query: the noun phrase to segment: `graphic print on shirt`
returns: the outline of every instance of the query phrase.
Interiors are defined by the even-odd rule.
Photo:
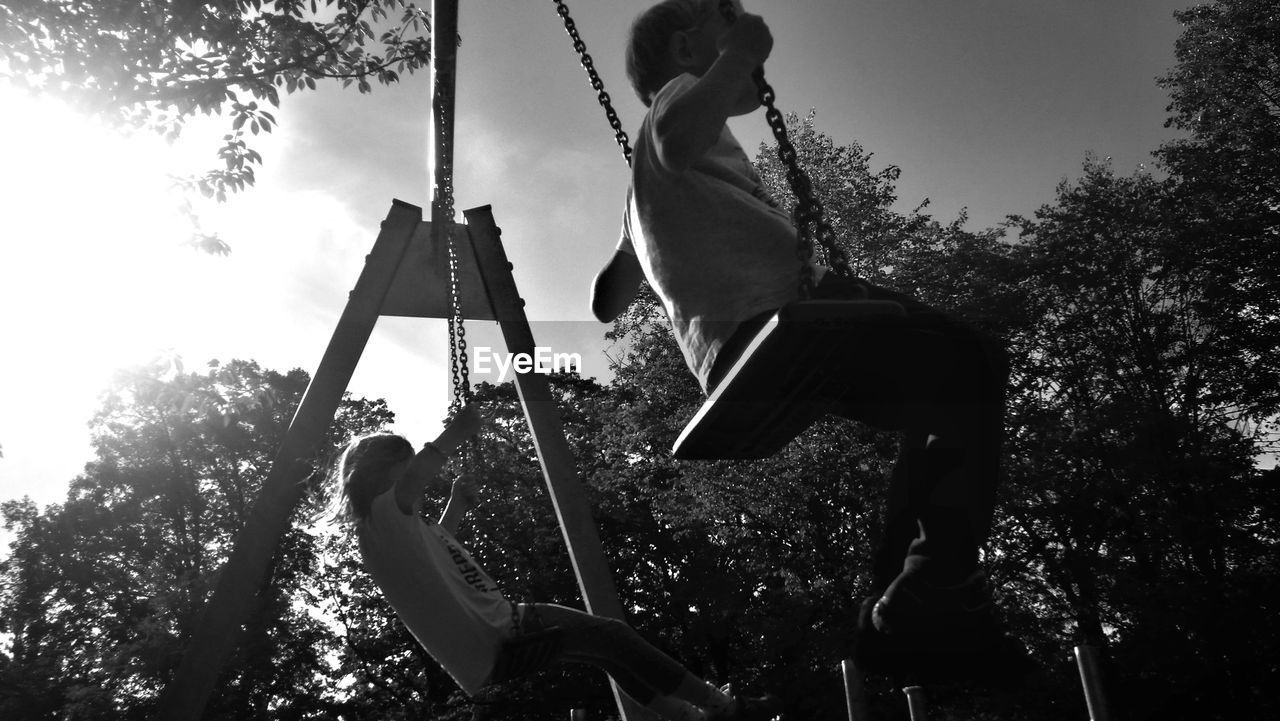
[[[498,590],[479,567],[469,558],[468,554],[442,534],[436,534],[448,551],[461,577],[476,590],[483,593],[493,592]]]

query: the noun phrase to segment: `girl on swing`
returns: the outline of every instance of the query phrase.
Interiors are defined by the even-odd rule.
[[[592,664],[606,671],[630,698],[671,721],[766,721],[782,712],[776,697],[737,698],[688,672],[682,665],[645,641],[626,623],[553,604],[510,602],[455,537],[456,529],[475,499],[473,482],[465,475],[454,481],[438,522],[422,515],[425,492],[444,496],[448,483],[438,475],[452,452],[479,430],[480,415],[470,406],[458,413],[436,440],[415,453],[409,441],[395,434],[373,434],[354,440],[346,447],[333,471],[332,519],[353,528],[365,567],[410,633],[470,696],[500,676],[513,640],[558,627],[560,637],[551,660]]]

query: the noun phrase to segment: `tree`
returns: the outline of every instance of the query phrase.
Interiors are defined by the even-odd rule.
[[[1269,381],[1280,375],[1280,347],[1273,341],[1280,333],[1280,175],[1280,38],[1280,15],[1268,0],[1217,0],[1176,13],[1184,28],[1176,46],[1177,66],[1159,82],[1172,93],[1168,124],[1188,134],[1161,147],[1156,156],[1178,183],[1178,221],[1184,225],[1185,239],[1195,250],[1185,258],[1204,274],[1205,301],[1236,310],[1233,335],[1252,339],[1248,352],[1257,362],[1257,378]],[[1277,390],[1265,381],[1253,391],[1258,398],[1277,398]]]
[[[1280,19],[1273,4],[1265,0],[1215,0],[1175,13],[1184,29],[1175,46],[1177,66],[1159,81],[1171,94],[1169,125],[1188,132],[1192,137],[1166,145],[1165,153],[1192,148],[1204,151],[1214,145],[1222,152],[1241,153],[1242,164],[1234,169],[1242,177],[1262,182],[1257,190],[1274,194],[1277,188],[1274,171],[1280,149],[1280,39]]]
[[[281,87],[288,93],[316,88],[318,80],[335,79],[369,93],[373,83],[394,84],[402,72],[413,72],[427,64],[431,48],[428,13],[407,0],[230,0],[153,3],[110,0],[95,3],[25,2],[0,6],[0,76],[14,85],[68,100],[72,105],[118,126],[146,127],[172,139],[180,135],[186,121],[196,113],[229,115],[229,130],[218,153],[223,167],[181,181],[186,190],[219,200],[254,183],[254,168],[262,157],[249,146],[249,134],[271,131],[277,122],[266,108],[278,106]],[[217,237],[204,235],[197,239],[206,249],[226,251]]]
[[[1265,540],[1280,521],[1280,510],[1253,463],[1266,438],[1258,423],[1276,412],[1272,394],[1260,392],[1253,334],[1238,332],[1238,310],[1212,301],[1211,274],[1182,218],[1181,185],[1176,179],[1160,181],[1141,171],[1129,178],[1116,177],[1105,163],[1089,160],[1078,183],[1061,185],[1055,203],[1040,208],[1034,220],[1017,219],[1032,321],[1011,335],[1015,372],[1010,495],[996,549],[1023,562],[1032,558],[1039,573],[1016,581],[1037,616],[1076,627],[1079,639],[1095,644],[1109,643],[1135,694],[1122,699],[1135,707],[1226,719],[1234,709],[1222,697],[1256,695],[1262,679],[1277,672],[1262,649],[1275,648],[1277,628],[1267,601],[1241,604],[1246,591],[1268,586],[1277,558]],[[1242,645],[1235,623],[1247,623],[1258,650]],[[1211,683],[1200,673],[1199,664],[1223,670]],[[1223,608],[1237,616],[1227,622]]]
[[[823,205],[825,219],[831,225],[835,237],[848,255],[854,275],[883,284],[893,272],[892,258],[898,248],[929,225],[932,219],[922,212],[927,201],[906,215],[891,210],[897,199],[895,184],[902,171],[892,164],[879,171],[872,171],[871,163],[872,154],[855,142],[845,145],[835,145],[834,140],[816,129],[816,111],[812,110],[803,119],[792,113],[785,118],[788,134],[796,150],[798,161],[810,178],[817,198]],[[796,199],[786,179],[786,170],[774,149],[761,143],[755,163],[765,184],[785,208],[794,206]]]
[[[206,374],[187,374],[156,366],[118,376],[93,422],[96,459],[72,483],[65,503],[39,511],[28,500],[4,504],[5,528],[15,535],[12,552],[0,568],[4,581],[0,597],[0,627],[14,638],[11,656],[0,670],[0,711],[8,718],[146,718],[176,664],[213,581],[240,526],[308,380],[304,373],[274,374],[246,361],[212,366]],[[300,603],[316,572],[316,541],[297,526],[283,539],[235,660],[220,682],[221,692],[209,711],[214,717],[291,718],[323,708],[337,681],[324,676],[324,657],[337,643],[326,626]],[[332,440],[387,424],[392,417],[382,402],[347,401]]]

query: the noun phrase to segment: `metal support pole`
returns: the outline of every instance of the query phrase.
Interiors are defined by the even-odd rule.
[[[625,621],[625,616],[600,542],[597,527],[577,473],[576,462],[565,435],[559,408],[544,374],[516,373],[515,385],[522,404],[550,495],[588,613]],[[509,353],[534,356],[536,345],[518,292],[489,205],[464,211],[478,268]],[[623,721],[635,721],[646,717],[647,712],[611,682]]]
[[[1098,649],[1092,646],[1081,645],[1074,648],[1088,710],[1091,721],[1109,721],[1110,716],[1103,689],[1101,666],[1101,655]]]
[[[448,223],[452,223],[453,217],[442,218],[440,203],[444,194],[452,198],[452,180],[455,107],[458,22],[458,0],[432,0],[432,43],[430,65],[432,118],[428,164],[432,174],[432,211],[431,220],[435,233],[449,233]],[[441,234],[436,240],[448,237]]]
[[[924,688],[920,686],[909,686],[902,689],[907,697],[910,716],[912,721],[927,721],[928,715],[926,698]]]
[[[866,694],[866,690],[863,678],[851,659],[846,659],[841,662],[841,669],[846,697],[848,717],[849,721],[868,721],[870,717]]]
[[[316,456],[378,318],[382,304],[422,216],[418,208],[396,200],[384,223],[317,369],[301,401],[251,511],[220,573],[173,679],[162,692],[155,718],[159,721],[190,721],[201,718],[218,678],[241,637],[241,630],[251,617],[260,592],[269,581],[271,560],[289,523],[289,516],[304,491],[302,482],[313,469]]]

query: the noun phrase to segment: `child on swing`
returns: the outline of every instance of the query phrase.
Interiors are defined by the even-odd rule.
[[[390,434],[372,434],[350,442],[333,470],[332,516],[353,529],[365,567],[410,633],[470,696],[488,684],[504,660],[507,641],[558,626],[560,637],[553,659],[594,665],[606,671],[632,700],[671,721],[766,721],[782,712],[776,697],[736,698],[691,674],[683,666],[643,640],[630,626],[616,619],[601,617],[550,603],[512,604],[453,535],[475,498],[473,483],[465,475],[454,481],[445,508],[437,522],[420,515],[425,491],[444,493],[447,484],[439,474],[450,453],[479,430],[480,418],[473,408],[462,409],[435,441],[416,453],[406,438]]]
[[[782,305],[799,299],[800,262],[796,258],[797,232],[789,216],[769,194],[725,122],[761,107],[752,73],[769,57],[773,39],[763,20],[734,4],[734,22],[723,14],[720,0],[663,0],[642,13],[632,25],[626,60],[631,84],[648,109],[634,141],[631,176],[621,238],[615,253],[592,285],[592,309],[606,323],[623,313],[645,278],[663,305],[688,365],[706,393],[710,393],[765,321]],[[972,661],[1019,655],[995,624],[990,595],[978,563],[978,549],[989,530],[998,476],[1007,364],[1002,347],[979,331],[905,295],[833,273],[809,261],[816,285],[812,298],[893,300],[903,306],[912,332],[902,346],[866,348],[896,374],[890,395],[868,422],[905,433],[889,489],[885,537],[874,558],[873,596],[863,604],[854,656],[868,670],[891,670],[906,658],[943,658],[943,675]]]

